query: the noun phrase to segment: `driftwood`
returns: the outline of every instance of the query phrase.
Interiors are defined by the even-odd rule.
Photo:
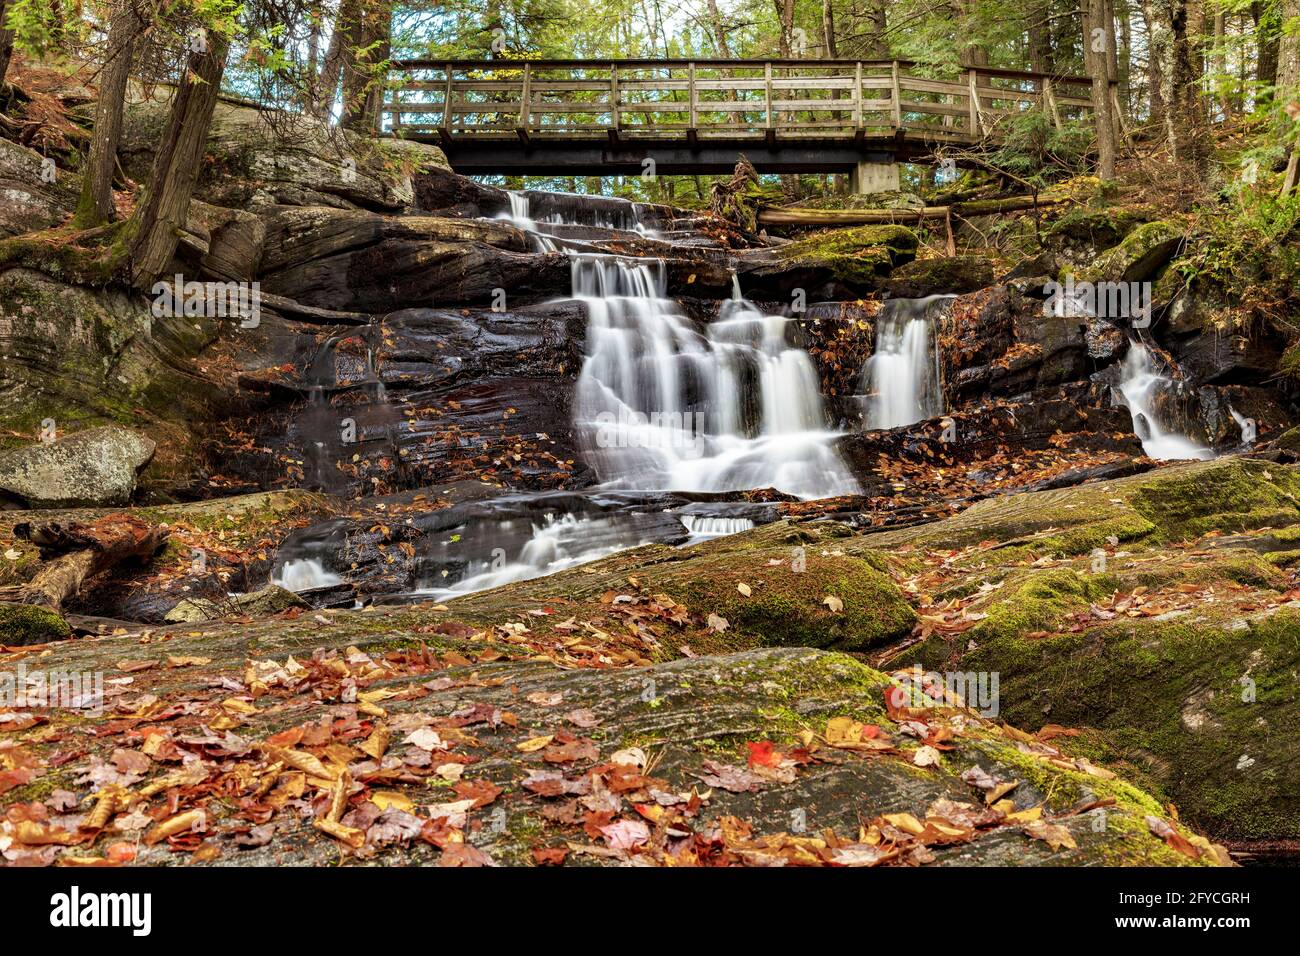
[[[14,535],[39,546],[45,563],[31,580],[25,584],[0,588],[0,603],[38,605],[58,611],[64,602],[76,594],[87,579],[129,559],[150,557],[165,543],[169,531],[124,513],[109,515],[89,523],[76,523],[65,526],[53,521],[36,526],[24,523],[14,526]]]
[[[965,201],[944,206],[927,207],[919,210],[897,209],[825,210],[797,207],[763,207],[756,212],[758,226],[792,225],[797,226],[851,226],[876,223],[903,223],[925,219],[969,218],[1048,206],[1067,201],[1063,199],[1026,196],[1018,196],[1001,199]]]

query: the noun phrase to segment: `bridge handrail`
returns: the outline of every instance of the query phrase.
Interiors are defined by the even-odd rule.
[[[1030,110],[1044,110],[1059,127],[1063,115],[1082,116],[1091,108],[1090,79],[978,67],[966,68],[953,80],[913,72],[914,61],[823,59],[616,59],[393,60],[382,108],[394,134],[485,139],[515,136],[523,139],[602,135],[660,140],[684,136],[690,144],[706,138],[817,139],[890,135],[973,144],[996,134],[1002,119]],[[1069,86],[1087,84],[1089,96],[1074,95]],[[433,71],[434,77],[416,78],[419,71]]]
[[[900,68],[926,66],[918,61],[902,59],[895,60],[823,58],[720,59],[657,58],[555,59],[443,59],[413,58],[389,61],[390,72],[414,69],[520,69],[527,65],[536,68],[688,68],[693,65],[697,68],[762,68],[768,65],[778,68],[856,67],[859,63],[865,68],[888,68],[897,63]],[[1077,75],[1014,70],[982,66],[958,68],[953,75],[964,76],[973,70],[977,75],[1013,79],[1049,79],[1058,84],[1075,85],[1091,85],[1091,77]]]

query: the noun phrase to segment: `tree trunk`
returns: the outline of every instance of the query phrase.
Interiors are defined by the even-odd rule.
[[[1141,7],[1147,38],[1148,121],[1154,127],[1164,127],[1166,113],[1165,86],[1162,63],[1167,57],[1166,50],[1170,42],[1169,31],[1158,14],[1157,5],[1161,0],[1141,0]]]
[[[354,23],[358,18],[362,0],[341,0],[332,31],[319,83],[319,103],[317,114],[321,119],[328,118],[332,112],[338,93],[339,83],[345,57],[346,40],[350,32],[349,24]]]
[[[838,58],[838,52],[835,37],[834,15],[832,5],[832,0],[823,0],[822,13],[823,40],[827,58]]]
[[[721,17],[716,0],[707,0],[711,29],[717,49],[721,57],[729,59],[734,58],[729,43],[726,30]]]
[[[1171,162],[1185,164],[1199,177],[1205,172],[1209,157],[1208,134],[1204,99],[1201,93],[1201,54],[1197,40],[1189,31],[1189,8],[1186,0],[1157,0],[1153,4],[1162,29],[1167,30],[1168,42],[1162,48],[1162,96],[1165,106],[1165,128]],[[1288,3],[1300,3],[1300,0],[1287,0]]]
[[[191,52],[156,153],[149,181],[127,228],[130,245],[132,284],[146,290],[170,265],[187,213],[204,152],[208,132],[223,76],[229,41],[217,32],[210,31],[206,52]]]
[[[790,58],[792,54],[792,48],[794,13],[795,0],[773,0],[779,22],[779,49],[781,58]]]
[[[1282,0],[1281,9],[1281,24],[1282,30],[1278,45],[1278,55],[1276,75],[1277,98],[1284,104],[1297,95],[1297,89],[1300,85],[1300,37],[1294,32],[1294,22],[1292,31],[1284,30],[1287,24],[1300,16],[1300,0]]]
[[[1084,52],[1085,66],[1092,80],[1091,93],[1094,131],[1098,150],[1098,177],[1104,181],[1114,179],[1117,147],[1112,103],[1109,66],[1110,54],[1114,46],[1113,20],[1108,18],[1107,0],[1088,0],[1083,19]]]
[[[88,228],[108,222],[116,218],[112,187],[122,126],[124,103],[136,38],[144,26],[131,0],[126,0],[117,7],[110,22],[105,62],[99,77],[99,89],[92,137],[75,222],[78,227]]]
[[[0,0],[0,87],[3,87],[12,54],[14,37],[13,32],[5,26],[10,3],[10,0]]]
[[[362,9],[358,18],[350,26],[349,35],[344,38],[345,46],[343,64],[343,109],[340,120],[340,125],[358,132],[372,134],[378,129],[385,84],[382,65],[390,56],[392,8],[390,0],[379,0]]]
[[[1271,5],[1267,6],[1260,0],[1251,4],[1251,14],[1256,30],[1257,50],[1256,71],[1255,78],[1262,85],[1273,86],[1277,80],[1280,35],[1277,9]]]
[[[1028,57],[1031,71],[1050,75],[1054,68],[1049,17],[1049,0],[1034,0],[1028,6],[1026,16],[1026,31],[1028,39]]]
[[[757,226],[782,225],[835,227],[879,223],[940,219],[950,216],[972,217],[1019,211],[1057,204],[1067,200],[1038,198],[1031,196],[1020,196],[991,200],[977,200],[943,206],[928,207],[920,210],[895,209],[829,210],[785,206],[781,207],[763,206],[756,211],[755,219]]]

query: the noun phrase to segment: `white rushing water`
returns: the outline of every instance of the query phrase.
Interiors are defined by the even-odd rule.
[[[272,576],[272,583],[291,591],[297,592],[326,587],[330,587],[341,584],[343,579],[337,575],[325,569],[321,561],[314,558],[296,558],[286,561],[276,574]]]
[[[542,521],[531,525],[531,536],[516,558],[511,558],[504,549],[497,549],[493,555],[472,561],[463,576],[452,585],[442,586],[436,578],[421,582],[418,591],[443,600],[549,574],[647,543],[652,540],[629,536],[625,528],[613,517],[588,517],[565,514],[558,517],[547,515]],[[515,520],[501,521],[500,531],[510,533]]]
[[[939,295],[920,299],[891,299],[884,303],[878,319],[875,352],[863,368],[862,387],[866,395],[866,426],[869,430],[888,429],[909,425],[942,414],[943,408],[936,329],[936,315],[954,296]]]
[[[827,429],[816,372],[807,353],[787,343],[788,318],[764,314],[742,297],[723,302],[718,320],[700,330],[667,295],[664,263],[572,252],[573,295],[585,305],[589,318],[586,358],[578,381],[575,423],[599,479],[613,487],[647,490],[720,491],[772,487],[806,499],[857,492],[857,485],[832,446],[837,434]]]
[[[1167,428],[1158,411],[1157,400],[1160,392],[1172,386],[1172,380],[1156,372],[1147,349],[1141,342],[1133,340],[1122,364],[1120,391],[1132,417],[1134,432],[1140,440],[1148,457],[1160,460],[1197,459],[1207,460],[1216,457],[1213,450],[1197,443],[1189,437]]]

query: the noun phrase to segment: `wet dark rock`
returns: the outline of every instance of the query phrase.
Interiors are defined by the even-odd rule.
[[[941,327],[940,352],[945,387],[950,405],[987,397],[1004,397],[1084,378],[1094,366],[1088,355],[1087,318],[1054,315],[1043,299],[1025,294],[1011,285],[998,285],[956,299]]]
[[[508,223],[437,217],[387,217],[364,212],[312,207],[277,211],[267,234],[262,284],[266,291],[324,308],[382,313],[405,307],[431,307],[440,304],[490,304],[504,292],[509,302],[567,294],[571,278],[567,256],[530,254],[525,236]]]

